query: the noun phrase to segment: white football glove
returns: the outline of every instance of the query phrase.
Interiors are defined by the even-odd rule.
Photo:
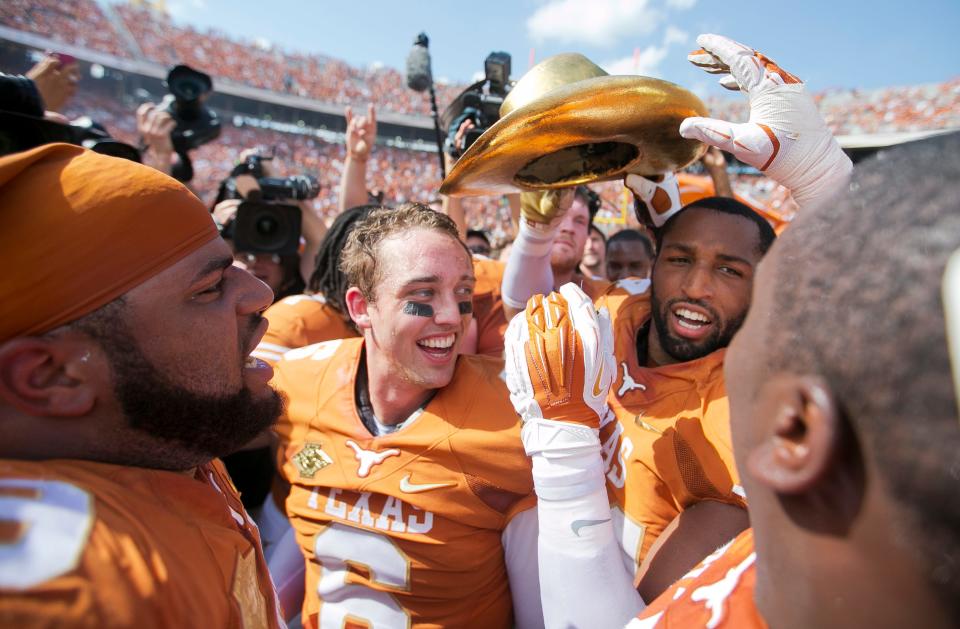
[[[609,411],[606,399],[616,373],[611,322],[606,308],[597,313],[592,302],[575,284],[568,283],[546,297],[537,295],[530,299],[525,312],[515,315],[505,335],[506,381],[514,407],[525,423],[523,437],[529,455],[547,448],[571,448],[595,443],[601,422]]]
[[[693,64],[715,74],[725,74],[719,81],[726,88],[746,92],[750,103],[750,122],[740,124],[700,117],[687,118],[681,124],[680,133],[684,138],[695,139],[729,152],[742,161],[755,167],[790,190],[800,207],[812,206],[840,191],[849,181],[852,164],[828,129],[803,83],[795,76],[783,70],[771,59],[740,43],[719,35],[706,34],[698,36],[697,42],[702,48],[687,57]]]

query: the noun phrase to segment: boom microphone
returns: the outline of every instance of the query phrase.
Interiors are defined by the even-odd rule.
[[[425,33],[420,33],[417,37],[407,59],[407,66],[406,77],[408,87],[418,92],[422,92],[428,89],[432,83],[431,61],[428,49],[428,39]]]

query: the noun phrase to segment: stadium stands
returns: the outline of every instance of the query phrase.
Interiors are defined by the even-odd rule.
[[[248,41],[217,31],[201,31],[172,21],[167,15],[129,4],[112,4],[105,9],[93,0],[7,0],[0,4],[0,25],[116,56],[166,67],[184,62],[219,78],[270,91],[304,97],[327,104],[364,106],[372,102],[378,111],[427,116],[429,112],[425,97],[407,88],[402,73],[389,67],[358,68],[328,56],[287,51],[263,42]],[[869,90],[831,89],[815,96],[831,130],[837,135],[909,132],[960,126],[960,78],[939,84]],[[209,203],[242,148],[253,146],[276,147],[276,162],[282,174],[311,172],[317,175],[323,188],[316,204],[331,217],[336,207],[336,191],[344,157],[344,146],[315,137],[249,127],[236,128],[226,120],[221,138],[194,151],[194,189]],[[430,200],[441,182],[435,154],[377,145],[367,168],[371,189],[383,192],[386,201]],[[87,115],[108,127],[117,138],[133,143],[137,142],[133,108],[106,94],[81,90],[65,113],[70,116]],[[469,224],[488,231],[496,243],[512,238],[508,211],[495,199],[469,199],[466,203]],[[747,174],[731,174],[736,193],[789,214],[784,193],[765,178]],[[712,116],[733,121],[745,121],[749,110],[744,99],[707,99]],[[605,202],[602,215],[614,220],[628,204],[624,203],[621,182],[608,182],[596,186]],[[438,85],[438,104],[442,108],[458,94],[463,85]]]

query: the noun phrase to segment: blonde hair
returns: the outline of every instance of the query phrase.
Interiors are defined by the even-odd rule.
[[[356,286],[368,301],[374,301],[374,288],[382,278],[383,271],[377,260],[379,246],[382,241],[394,235],[418,228],[433,230],[449,236],[461,245],[469,257],[469,251],[461,240],[455,223],[447,215],[434,211],[424,204],[413,202],[403,204],[395,209],[381,208],[374,210],[366,217],[355,224],[340,258],[339,268],[346,275],[349,286]]]

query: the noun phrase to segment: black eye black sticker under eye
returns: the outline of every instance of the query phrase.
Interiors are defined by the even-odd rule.
[[[403,309],[403,313],[423,317],[431,317],[435,314],[433,308],[428,304],[413,302],[405,302]]]
[[[462,315],[471,314],[473,311],[472,301],[465,301],[463,302],[458,302],[459,313]]]

